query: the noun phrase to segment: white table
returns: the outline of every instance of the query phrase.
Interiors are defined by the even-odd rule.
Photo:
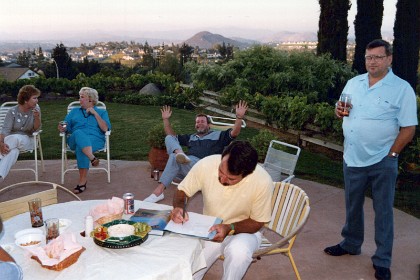
[[[14,235],[17,231],[31,227],[29,213],[20,214],[4,222],[4,232],[0,240],[0,245],[6,248],[23,270],[25,279],[37,280],[54,279],[66,280],[85,279],[169,279],[192,279],[192,274],[206,266],[201,244],[199,239],[170,233],[160,236],[149,235],[148,240],[139,246],[123,249],[110,249],[101,247],[95,244],[92,238],[84,238],[79,233],[84,230],[84,218],[92,207],[105,202],[105,200],[92,200],[88,201],[75,201],[42,207],[44,220],[52,217],[69,219],[73,222],[66,232],[74,232],[77,240],[86,250],[81,255],[76,263],[61,271],[52,271],[41,267],[39,263],[32,259],[25,250],[18,247],[14,244]],[[170,206],[144,202],[135,200],[135,209],[141,208],[158,209],[170,209]],[[128,219],[128,214],[122,217]]]

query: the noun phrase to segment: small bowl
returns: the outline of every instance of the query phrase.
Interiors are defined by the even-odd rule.
[[[29,229],[25,229],[17,232],[14,237],[16,238],[14,239],[17,239],[22,236],[24,235],[31,234],[44,234],[44,232],[39,228],[27,228]]]
[[[27,234],[23,235],[16,239],[15,244],[19,247],[25,249],[30,248],[34,248],[40,246],[42,246],[46,244],[46,238],[44,234],[30,233],[31,234]]]
[[[59,233],[61,234],[66,231],[71,224],[72,224],[71,220],[67,219],[60,218],[59,221]]]

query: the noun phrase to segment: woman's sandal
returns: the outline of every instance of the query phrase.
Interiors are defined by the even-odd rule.
[[[87,182],[83,185],[78,185],[74,188],[73,193],[78,194],[79,194],[85,191],[87,187],[86,184],[87,186]]]
[[[94,166],[98,166],[99,164],[99,159],[95,157],[90,161],[93,167]]]

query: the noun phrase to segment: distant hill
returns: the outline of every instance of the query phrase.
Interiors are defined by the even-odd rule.
[[[228,38],[218,34],[214,34],[207,31],[203,31],[196,34],[190,38],[183,42],[193,47],[199,46],[197,47],[204,49],[208,49],[212,48],[217,44],[223,45],[223,41],[227,47],[228,43],[229,44],[239,48],[242,49],[252,45],[244,41],[240,41]]]
[[[0,52],[3,53],[10,53],[28,51],[28,50],[33,51],[34,49],[38,49],[40,47],[44,50],[42,51],[50,50],[56,47],[57,43],[50,42],[46,41],[41,41],[37,42],[31,41],[17,41],[15,42],[0,42]]]

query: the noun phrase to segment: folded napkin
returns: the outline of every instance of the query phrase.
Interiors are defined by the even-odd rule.
[[[112,197],[112,199],[108,199],[107,202],[96,206],[90,210],[89,215],[93,217],[93,221],[96,221],[101,218],[105,216],[107,216],[119,214],[123,212],[124,206],[124,200],[121,198],[116,197]]]
[[[27,249],[31,255],[38,257],[38,258],[42,265],[51,266],[55,265],[64,260],[71,255],[76,252],[84,248],[76,242],[76,236],[72,233],[68,232],[62,234],[58,237],[50,242],[50,243],[43,247],[27,248]]]

